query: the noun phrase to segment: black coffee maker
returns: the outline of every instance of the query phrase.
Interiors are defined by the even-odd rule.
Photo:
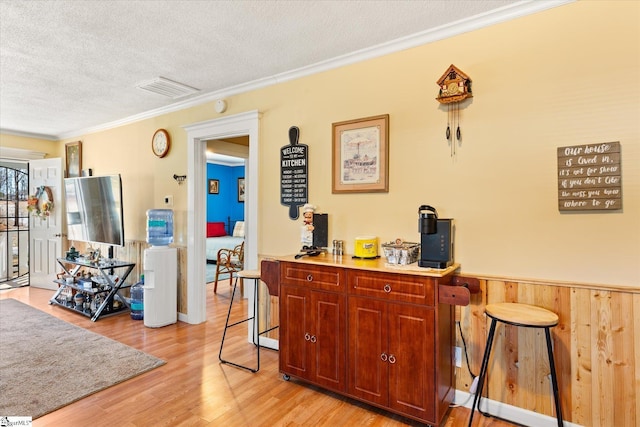
[[[453,264],[453,219],[439,219],[436,209],[428,205],[423,205],[419,207],[419,231],[421,235],[421,249],[420,258],[418,263],[420,267],[428,267],[441,269],[446,268]]]

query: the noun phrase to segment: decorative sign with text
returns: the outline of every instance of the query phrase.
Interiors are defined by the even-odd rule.
[[[281,189],[281,204],[289,207],[289,217],[293,220],[298,219],[299,215],[299,207],[308,202],[308,146],[304,144],[299,144],[299,136],[300,132],[298,127],[292,126],[289,130],[289,134],[290,144],[284,146],[280,149]]]
[[[592,210],[617,210],[622,208],[621,160],[620,143],[616,142],[562,147],[557,148],[558,168],[558,204],[560,211]]]

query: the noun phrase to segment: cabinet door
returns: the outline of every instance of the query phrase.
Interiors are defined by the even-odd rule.
[[[311,313],[311,304],[308,290],[303,288],[282,285],[280,289],[280,333],[279,352],[280,368],[281,372],[307,379],[310,375],[310,364],[311,356],[307,353],[311,350],[304,337],[309,336],[308,326],[312,324],[310,320]]]
[[[388,303],[389,319],[388,351],[389,365],[389,406],[394,409],[410,415],[436,423],[435,416],[435,329],[435,313],[433,308],[401,304]]]
[[[312,316],[313,326],[311,330],[311,338],[309,344],[313,349],[312,353],[313,368],[310,380],[324,387],[338,391],[345,391],[346,331],[346,311],[345,296],[333,293],[310,291],[313,310]]]
[[[349,355],[348,378],[348,393],[356,397],[384,406],[388,406],[388,378],[389,368],[387,348],[388,325],[386,310],[387,303],[383,301],[357,297],[349,297],[348,304],[348,351]]]
[[[280,297],[280,369],[283,373],[294,375],[327,388],[338,391],[345,391],[346,315],[345,296],[338,294],[314,291],[301,287],[282,285]]]

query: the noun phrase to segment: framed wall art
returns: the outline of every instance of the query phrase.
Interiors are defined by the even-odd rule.
[[[80,140],[75,142],[67,143],[65,145],[65,150],[66,158],[65,162],[66,170],[66,177],[80,177],[82,169],[82,149]]]
[[[208,193],[211,194],[219,194],[219,180],[217,179],[209,179],[208,182]]]
[[[388,192],[388,181],[389,147],[388,134],[389,114],[382,115],[335,123],[332,124],[332,193],[369,192]]]
[[[244,202],[245,200],[245,179],[244,177],[240,177],[237,181],[237,186],[238,202]]]

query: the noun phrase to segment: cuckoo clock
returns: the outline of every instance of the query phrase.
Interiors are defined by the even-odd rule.
[[[471,79],[452,64],[437,82],[440,88],[437,99],[440,103],[444,104],[455,103],[463,101],[464,99],[472,97],[471,84]]]
[[[456,127],[455,134],[455,139],[460,143],[462,138],[460,126],[460,114],[459,103],[468,98],[472,97],[471,84],[471,79],[465,74],[452,64],[437,82],[439,89],[438,97],[435,99],[442,104],[447,104],[447,118],[446,139],[451,143],[451,156],[455,155],[455,149],[456,143],[452,139],[452,127]]]

